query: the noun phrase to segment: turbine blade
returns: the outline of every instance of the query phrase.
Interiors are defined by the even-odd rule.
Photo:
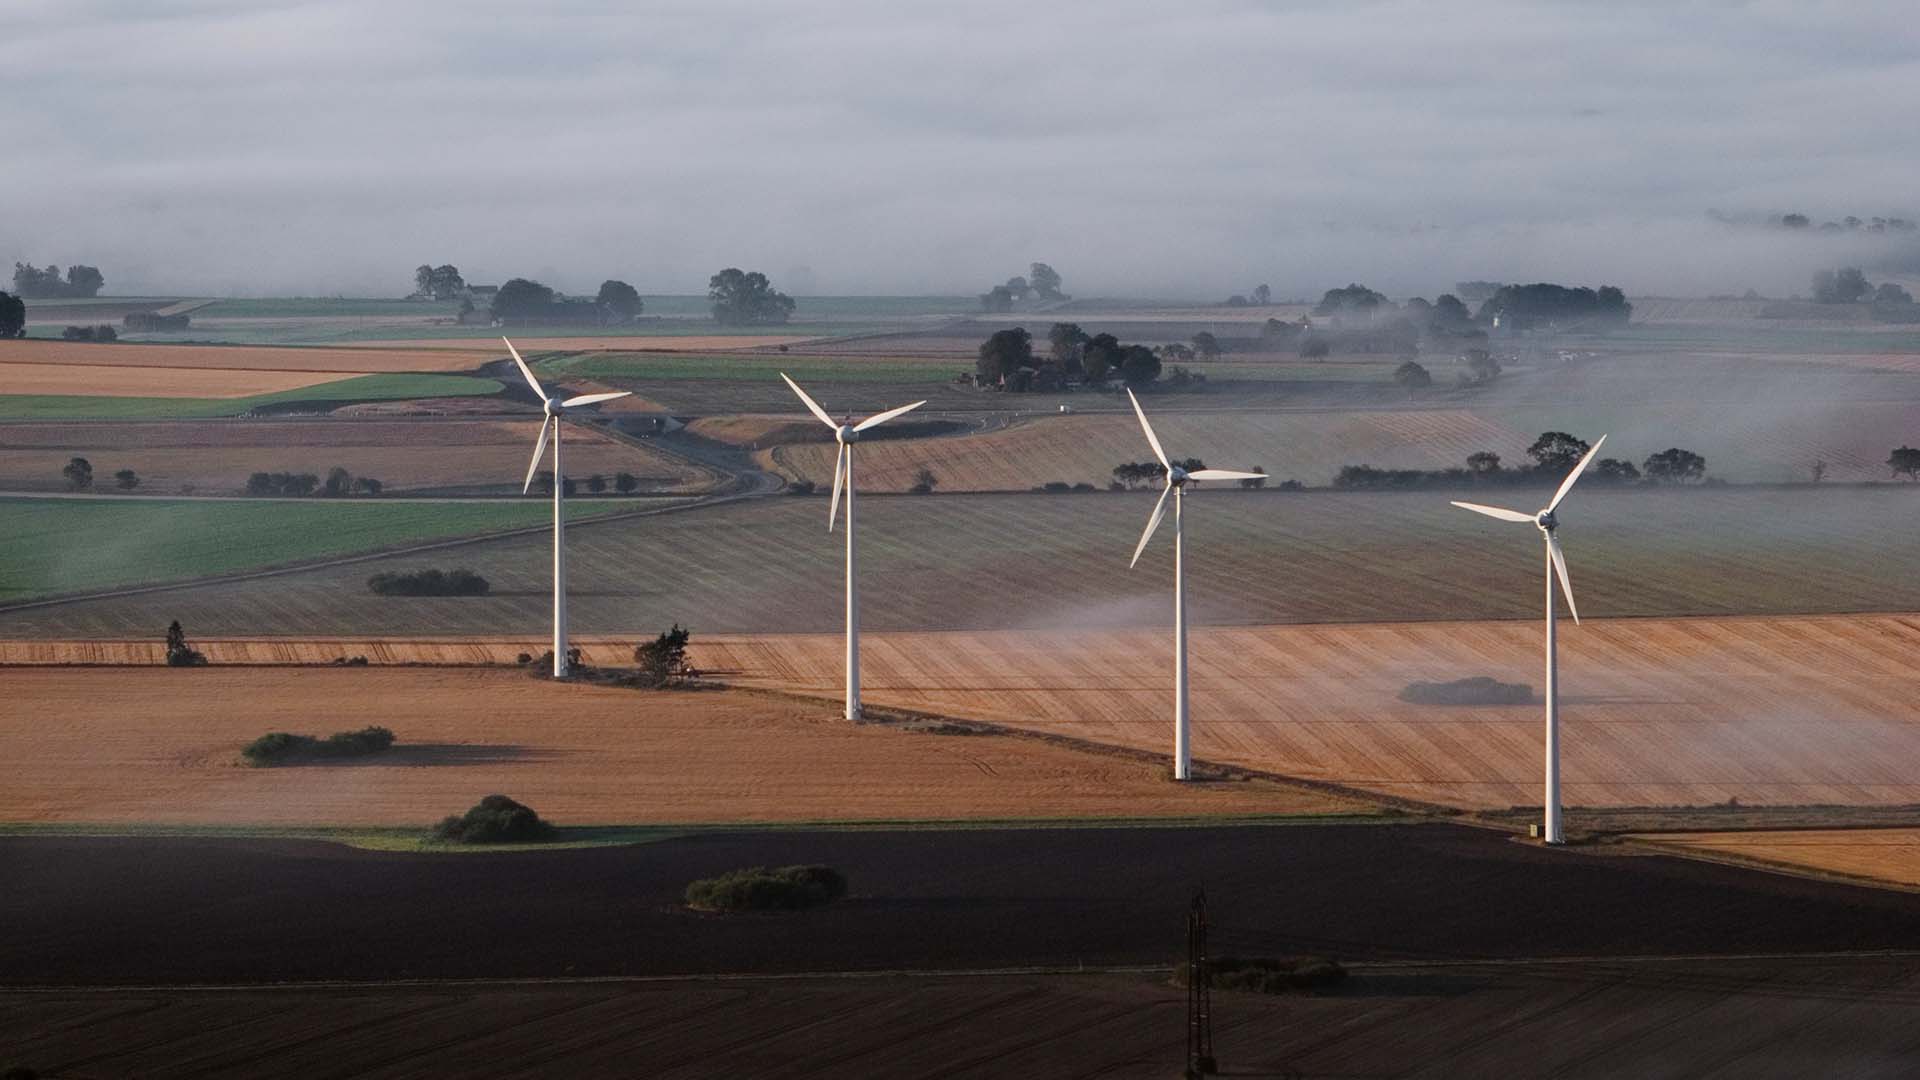
[[[1220,469],[1203,469],[1188,473],[1190,479],[1205,481],[1244,480],[1251,479],[1269,479],[1266,474]]]
[[[1535,517],[1521,512],[1479,504],[1459,501],[1451,501],[1452,505],[1502,520],[1530,524],[1535,523]]]
[[[543,402],[547,399],[547,395],[523,359],[509,340],[503,336],[502,340],[507,346],[513,359],[521,373],[538,398]]]
[[[1153,430],[1147,420],[1132,390],[1128,388],[1128,394],[1147,438],[1158,460],[1163,467],[1171,471],[1172,466]]]
[[[633,392],[608,392],[574,396],[561,402],[562,408],[570,408],[588,405],[630,396]]]
[[[854,432],[861,432],[877,426],[889,420],[904,414],[925,404],[925,400],[879,413],[866,419],[853,427]]]
[[[546,417],[543,422],[523,487],[523,496],[530,490],[531,482],[536,473],[545,451],[550,431],[555,422],[554,417]]]
[[[1136,564],[1145,547],[1164,517],[1167,501],[1174,487],[1170,484],[1164,488],[1137,546],[1129,565],[1130,569]]]
[[[1560,503],[1572,488],[1579,477],[1600,450],[1607,436],[1603,434],[1577,464],[1564,480],[1547,506],[1547,512],[1552,512]]]
[[[828,413],[800,388],[792,379],[782,372],[781,377],[798,396],[810,411],[822,422],[837,431],[840,425],[834,421]]]
[[[837,515],[837,508],[846,472],[846,464],[850,447],[843,443],[838,446],[836,458],[832,495],[829,517],[829,533],[833,530]]]
[[[1580,620],[1571,589],[1570,580],[1563,551],[1556,537],[1548,533],[1548,545],[1552,561],[1570,612],[1578,625]]]

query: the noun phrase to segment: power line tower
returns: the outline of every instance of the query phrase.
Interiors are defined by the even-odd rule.
[[[1192,1080],[1217,1072],[1212,1035],[1210,994],[1211,972],[1207,949],[1207,922],[1204,889],[1196,892],[1191,904],[1188,923],[1186,1077]]]

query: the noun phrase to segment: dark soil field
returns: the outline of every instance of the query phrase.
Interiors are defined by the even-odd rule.
[[[1266,827],[757,832],[697,834],[648,845],[528,853],[374,854],[318,842],[16,836],[0,839],[8,886],[0,896],[0,982],[8,984],[148,984],[624,976],[1163,964],[1183,948],[1185,911],[1195,886],[1207,888],[1216,951],[1255,955],[1311,953],[1355,961],[1779,953],[1904,949],[1920,938],[1920,896],[1835,885],[1616,849],[1545,851],[1491,832],[1448,825]],[[678,901],[687,882],[742,866],[826,862],[848,875],[849,899],[802,914],[732,917],[691,914]]]

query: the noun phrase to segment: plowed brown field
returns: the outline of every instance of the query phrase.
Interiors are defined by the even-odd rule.
[[[1830,873],[1920,887],[1920,830],[1905,828],[1877,829],[1678,833],[1643,835],[1634,839],[1700,854],[1780,865],[1784,867]]]
[[[504,355],[504,349],[487,348],[485,343],[469,342],[463,351],[413,347],[302,347],[124,343],[103,344],[27,339],[0,341],[0,361],[11,381],[16,365],[46,365],[162,369],[209,369],[231,371],[358,374],[463,371]],[[28,391],[8,387],[8,393],[45,392],[84,393],[80,390]],[[86,377],[91,383],[108,377],[93,372]]]
[[[830,708],[734,692],[654,693],[544,682],[519,671],[209,668],[12,669],[0,671],[0,690],[11,704],[0,718],[0,757],[8,766],[0,794],[0,821],[210,824],[428,824],[493,792],[508,792],[562,824],[977,818],[1038,818],[1337,812],[1359,809],[1358,803],[1262,781],[1180,788],[1161,779],[1154,765],[1008,736],[945,736],[846,724]],[[324,734],[373,724],[389,726],[400,738],[393,751],[362,762],[252,769],[237,758],[244,743],[271,730]]]
[[[1562,629],[1563,777],[1568,805],[1829,804],[1920,804],[1920,779],[1909,766],[1920,754],[1920,620],[1903,616],[1594,620]],[[1198,757],[1464,807],[1539,805],[1542,742],[1539,704],[1479,708],[1412,705],[1396,696],[1409,683],[1483,675],[1540,688],[1541,627],[1534,621],[1201,629],[1193,637],[1193,747]],[[1165,633],[993,633],[869,634],[863,654],[864,689],[869,700],[1159,751],[1171,744],[1171,645]],[[731,681],[837,695],[840,641],[836,635],[700,639],[698,664]]]
[[[355,475],[380,478],[388,491],[482,487],[518,490],[539,426],[536,420],[442,421],[325,420],[25,423],[0,424],[0,490],[58,490],[63,487],[62,466],[73,456],[87,457],[102,480],[123,466],[140,474],[140,492],[230,493],[240,489],[251,471],[321,473],[338,464]],[[575,477],[626,471],[640,477],[643,491],[681,493],[709,490],[720,482],[719,473],[645,447],[616,440],[577,424],[567,432],[567,469]]]

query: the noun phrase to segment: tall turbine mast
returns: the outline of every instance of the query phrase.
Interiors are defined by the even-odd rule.
[[[925,404],[921,401],[884,411],[856,424],[835,422],[827,412],[783,372],[781,377],[815,417],[834,431],[837,448],[828,524],[829,532],[834,528],[843,489],[846,497],[845,617],[845,719],[856,722],[861,716],[858,589],[853,474],[853,445],[863,433]]]
[[[1264,479],[1264,474],[1218,469],[1185,470],[1169,460],[1131,389],[1127,393],[1155,456],[1166,471],[1166,484],[1135,550],[1129,567],[1136,565],[1145,547],[1164,517],[1168,498],[1172,496],[1174,505],[1175,587],[1174,647],[1175,655],[1174,704],[1174,775],[1176,780],[1189,780],[1191,772],[1187,609],[1185,595],[1185,568],[1183,514],[1184,488],[1189,481]]]
[[[1564,842],[1561,795],[1556,622],[1554,582],[1558,580],[1576,626],[1579,618],[1571,587],[1565,557],[1556,535],[1559,524],[1555,512],[1607,438],[1603,434],[1567,475],[1545,508],[1531,515],[1517,511],[1455,500],[1452,505],[1504,521],[1536,525],[1542,536],[1544,551],[1545,673],[1544,842],[1557,845]]]
[[[549,394],[541,385],[510,341],[503,337],[516,366],[536,396],[543,404],[544,418],[523,487],[523,495],[529,490],[551,436],[553,451],[553,547],[552,560],[553,582],[553,676],[560,679],[568,674],[568,645],[565,582],[566,568],[564,538],[564,476],[561,470],[561,423],[566,410],[629,396],[631,392],[612,392],[581,395],[563,399]]]

